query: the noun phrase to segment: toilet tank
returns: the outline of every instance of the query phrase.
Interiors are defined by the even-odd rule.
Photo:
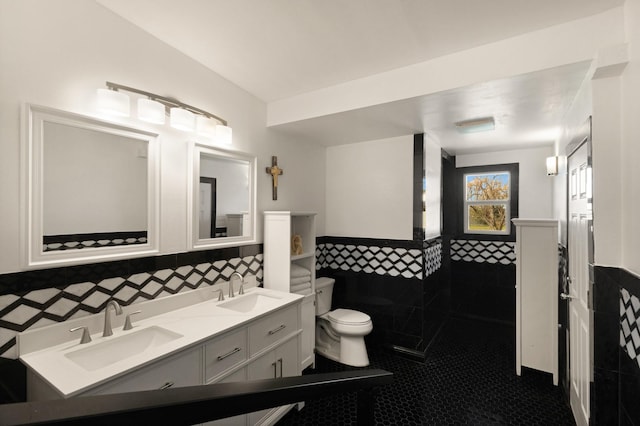
[[[325,277],[320,277],[315,280],[316,288],[316,315],[323,315],[331,310],[332,294],[335,281],[334,279]]]

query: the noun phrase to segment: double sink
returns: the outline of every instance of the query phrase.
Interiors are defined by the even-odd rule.
[[[154,351],[160,346],[185,336],[181,334],[156,325],[107,338],[93,344],[83,345],[64,354],[65,357],[85,370],[92,371],[106,367],[112,364],[143,353]],[[280,298],[273,295],[252,292],[247,294],[237,296],[230,300],[216,303],[215,307],[246,314],[256,311],[261,311],[274,305]]]
[[[213,288],[204,288],[135,304],[142,312],[130,330],[123,330],[119,322],[112,335],[104,337],[99,332],[105,319],[105,312],[23,332],[18,335],[18,350],[21,361],[32,371],[51,385],[64,397],[78,395],[91,388],[124,375],[134,370],[194,346],[280,308],[299,301],[300,296],[258,287],[250,287],[242,294],[220,301],[215,298]],[[92,332],[93,341],[82,344],[79,339],[68,340],[70,327],[82,328],[83,326]]]

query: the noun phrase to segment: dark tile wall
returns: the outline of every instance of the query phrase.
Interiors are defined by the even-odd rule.
[[[372,333],[367,337],[368,341],[417,353],[423,352],[426,342],[431,339],[439,327],[440,310],[434,311],[439,305],[439,271],[441,264],[441,243],[439,239],[423,242],[335,237],[320,237],[318,241],[318,264],[317,276],[327,276],[335,279],[333,306],[359,310],[371,316],[374,325]],[[426,306],[435,309],[427,312]]]
[[[461,240],[451,240],[449,254],[451,261],[450,273],[451,313],[462,317],[503,322],[515,325],[515,264],[514,243],[510,242],[495,241]]]
[[[594,271],[593,306],[594,310],[594,381],[591,395],[592,419],[595,425],[640,425],[640,405],[638,401],[640,390],[640,278],[622,269],[618,268],[595,266]]]

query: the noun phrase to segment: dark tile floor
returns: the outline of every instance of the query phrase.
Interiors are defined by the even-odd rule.
[[[560,388],[553,386],[550,375],[525,368],[520,378],[515,373],[515,332],[513,326],[450,318],[429,350],[424,362],[413,361],[383,349],[369,348],[371,367],[384,369],[394,373],[394,383],[381,388],[376,400],[375,417],[377,425],[575,425],[570,409],[565,403]],[[309,401],[301,412],[293,410],[279,422],[277,426],[296,425],[350,425],[356,423],[356,393],[346,393]],[[318,356],[316,372],[342,371],[349,368]]]

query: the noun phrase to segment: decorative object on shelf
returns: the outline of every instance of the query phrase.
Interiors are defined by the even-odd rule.
[[[292,237],[292,243],[291,251],[292,255],[299,255],[303,254],[302,238],[299,234],[294,234]]]
[[[283,174],[283,169],[280,168],[277,163],[277,156],[272,156],[272,163],[271,167],[266,167],[266,173],[272,175],[272,199],[277,200],[278,176]]]

